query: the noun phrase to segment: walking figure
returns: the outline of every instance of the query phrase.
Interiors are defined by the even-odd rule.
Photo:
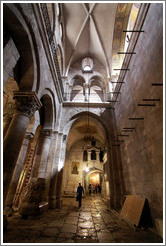
[[[95,186],[93,186],[93,194],[95,194]]]
[[[97,190],[98,186],[99,185],[95,184],[95,191],[97,195]]]
[[[79,209],[81,207],[82,197],[82,193],[84,193],[84,190],[82,186],[81,187],[81,183],[79,183],[79,185],[77,189],[77,194],[76,199],[79,203]]]
[[[91,195],[91,184],[90,183],[88,188],[89,190],[89,195]]]

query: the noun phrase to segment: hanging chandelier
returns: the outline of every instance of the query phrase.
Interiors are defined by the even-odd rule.
[[[95,139],[94,136],[91,135],[91,132],[89,122],[89,95],[88,97],[88,103],[87,118],[87,125],[86,129],[87,129],[85,134],[82,140],[83,140],[83,149],[87,149],[91,147],[92,143],[91,145],[92,141],[96,140]]]

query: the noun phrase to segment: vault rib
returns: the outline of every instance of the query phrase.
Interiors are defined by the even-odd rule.
[[[71,62],[73,58],[74,54],[75,51],[79,40],[82,33],[85,27],[92,12],[96,4],[93,4],[93,5],[89,11],[88,13],[88,10],[87,10],[85,5],[84,7],[86,10],[87,15],[83,23],[76,39],[73,50],[72,49],[72,53],[69,60],[66,71],[66,76],[67,76]]]
[[[87,8],[84,3],[82,3],[87,14],[89,14],[89,16],[94,25],[96,33],[98,37],[103,53],[106,63],[107,68],[106,66],[106,68],[108,77],[110,77],[110,73],[111,74],[108,60],[106,54],[103,43],[100,36],[97,26],[94,20],[92,14],[91,16],[93,9],[91,12],[91,8],[89,12],[88,12]],[[94,6],[97,4],[95,2],[93,6],[92,6],[94,10]]]
[[[100,36],[97,26],[92,16],[90,14],[90,19],[91,19],[94,25],[95,29],[97,35],[102,49],[104,57],[106,62],[106,66],[108,66],[106,68],[108,77],[110,77],[110,69],[108,60],[106,54],[103,43]]]

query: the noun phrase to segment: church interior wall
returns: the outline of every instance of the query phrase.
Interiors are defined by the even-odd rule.
[[[59,59],[62,81],[66,93],[70,93],[76,84],[74,94],[81,89],[83,96],[79,104],[75,103],[73,97],[63,97],[60,88],[57,72],[41,13],[38,5],[21,3],[17,4],[7,4],[6,13],[10,13],[15,23],[19,22],[20,32],[14,33],[15,28],[5,15],[4,36],[4,60],[3,64],[4,72],[3,113],[4,135],[4,165],[5,195],[7,199],[5,205],[11,207],[18,184],[27,165],[30,171],[26,175],[28,185],[20,196],[20,213],[35,212],[35,208],[29,206],[32,196],[38,207],[42,203],[51,208],[62,208],[62,196],[74,195],[80,181],[87,193],[87,180],[86,171],[87,165],[92,170],[99,170],[102,174],[102,197],[110,209],[114,209],[119,212],[123,206],[126,195],[135,194],[142,196],[148,200],[153,221],[157,218],[162,219],[163,207],[163,151],[162,147],[163,141],[162,137],[163,133],[162,117],[163,109],[162,105],[163,99],[161,86],[153,85],[162,83],[163,79],[162,46],[162,8],[160,4],[150,4],[143,27],[144,32],[140,33],[135,49],[136,54],[132,55],[129,65],[130,70],[126,72],[122,86],[113,109],[107,101],[107,97],[103,96],[103,104],[97,106],[90,100],[91,106],[84,94],[100,89],[102,93],[109,93],[111,88],[107,72],[103,65],[94,58],[94,67],[92,81],[90,80],[91,74],[82,72],[81,60],[75,60],[68,72],[68,76],[64,76],[64,69],[65,65],[63,44],[64,36],[60,38],[60,24],[64,25],[62,16],[56,16],[55,30],[56,48],[59,47]],[[68,148],[68,144],[71,136],[70,132],[76,123],[87,120],[87,115],[91,118],[91,126],[100,129],[99,134],[105,147],[104,161],[94,160],[83,161],[82,140],[77,141]],[[73,163],[78,163],[77,170],[73,170]],[[128,120],[133,117],[144,118],[140,120]],[[18,42],[20,37],[25,38],[25,42]],[[35,198],[33,187],[38,187]],[[13,149],[10,157],[8,153],[9,148]],[[33,99],[34,105],[29,101],[28,97]],[[126,126],[133,130],[125,131]],[[121,141],[117,144],[117,135]]]
[[[130,135],[127,137],[123,137],[124,143],[121,143],[120,147],[122,159],[123,173],[126,190],[126,194],[138,194],[148,199],[151,211],[153,217],[162,217],[162,182],[163,178],[162,169],[162,158],[163,154],[162,149],[162,136],[163,132],[162,117],[162,86],[152,86],[153,83],[162,83],[162,42],[160,42],[162,39],[162,8],[157,4],[155,4],[150,6],[145,22],[142,28],[145,33],[141,33],[135,49],[136,54],[132,56],[131,61],[129,65],[130,71],[127,72],[124,79],[125,83],[121,89],[121,94],[115,107],[115,113],[117,125],[117,131],[120,133]],[[135,129],[131,132],[120,132],[125,127],[134,127]],[[128,120],[133,117],[143,117],[145,120]],[[138,106],[138,104],[156,104],[153,106]],[[143,101],[143,99],[159,99],[159,101]],[[153,14],[154,22],[150,21]]]
[[[84,188],[86,193],[88,191],[87,186],[85,190],[85,177],[84,177],[86,170],[87,166],[87,162],[88,164],[89,169],[93,168],[95,169],[102,170],[103,168],[103,163],[99,161],[99,153],[99,152],[95,154],[98,155],[96,159],[98,159],[93,161],[89,158],[88,161],[83,161],[83,142],[80,140],[74,144],[66,154],[66,160],[64,164],[64,175],[63,179],[65,180],[64,188],[64,192],[61,194],[76,194],[76,190],[78,186],[78,184],[80,181],[82,185]],[[75,162],[78,163],[78,169],[75,174],[72,169],[73,165]],[[78,174],[77,172],[78,170]]]

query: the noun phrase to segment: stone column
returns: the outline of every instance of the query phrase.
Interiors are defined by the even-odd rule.
[[[98,151],[96,151],[96,161],[100,161],[99,154],[101,153]]]
[[[4,191],[4,202],[5,202],[7,194],[12,177],[13,173],[16,163],[22,144],[25,134],[27,128],[31,118],[36,110],[38,110],[41,106],[41,104],[35,92],[14,92],[14,98],[16,101],[16,105],[17,111],[13,116],[12,120],[6,134],[4,141],[3,163],[3,175],[4,181],[3,185]]]
[[[62,133],[58,133],[57,144],[56,152],[54,161],[53,166],[52,179],[53,179],[51,199],[51,208],[59,207],[61,206],[60,202],[61,200],[58,193],[57,188],[57,186],[58,182],[57,182],[60,177],[58,176],[60,176],[59,172],[60,168],[61,151],[63,136],[63,134]]]
[[[69,85],[68,78],[67,76],[62,76],[63,86],[64,84],[65,97],[65,101],[70,101]]]
[[[88,151],[88,161],[91,161],[91,151]]]
[[[72,85],[69,84],[69,89],[68,93],[69,97],[69,101],[71,101],[72,97]]]
[[[33,137],[33,133],[28,133],[28,131],[25,135],[21,149],[18,157],[15,169],[13,175],[11,183],[9,189],[5,205],[11,207],[12,207],[13,201],[13,200],[17,187],[20,176],[24,162],[27,151],[29,144],[30,141]]]
[[[58,190],[57,188],[58,193],[57,198],[58,196],[61,206],[62,204],[62,197],[61,199],[62,190],[64,190],[64,182],[63,178],[65,178],[64,175],[64,167],[66,152],[66,137],[67,136],[63,135],[63,141],[61,151],[61,156],[60,161],[61,165],[59,169],[61,168],[60,173],[62,169],[61,179],[58,179],[58,181],[60,181],[58,185]],[[57,201],[57,208],[58,206],[58,199]]]
[[[9,126],[12,119],[12,117],[3,117],[3,137],[4,139]]]
[[[45,196],[47,199],[49,203],[49,206],[52,207],[51,205],[52,197],[52,191],[54,182],[53,177],[54,170],[55,166],[54,168],[54,163],[56,152],[58,136],[58,131],[53,131],[52,142],[49,153],[48,160],[46,176],[46,181],[50,181],[48,182],[46,182],[45,195]]]
[[[43,130],[42,134],[44,135],[44,139],[42,147],[41,157],[39,169],[38,174],[38,178],[44,178],[45,180],[45,184],[44,201],[45,201],[49,203],[49,190],[51,179],[51,174],[50,176],[52,166],[52,162],[50,160],[52,153],[52,147],[54,147],[54,141],[52,146],[51,144],[52,142],[52,130],[48,130],[44,129]]]
[[[46,170],[47,166],[48,156],[50,150],[50,146],[52,137],[52,130],[50,129],[44,129],[42,130],[43,138],[44,138],[43,141],[41,152],[40,166],[39,167],[38,174],[38,178],[45,178]]]
[[[85,91],[85,101],[88,101],[89,97],[89,86],[86,82],[84,85]]]

